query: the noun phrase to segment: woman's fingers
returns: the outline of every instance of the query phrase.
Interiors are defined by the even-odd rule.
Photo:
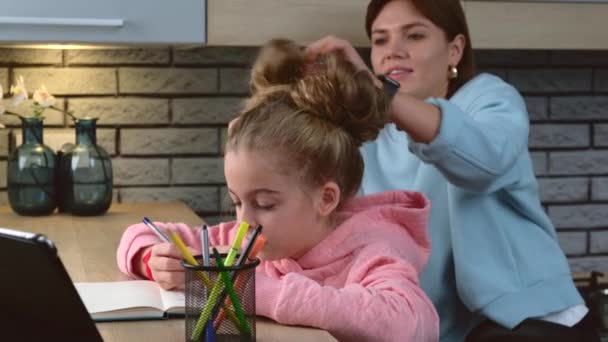
[[[348,59],[354,62],[352,59],[360,59],[360,57],[353,46],[346,40],[338,38],[334,36],[327,36],[323,38],[310,44],[305,50],[307,57],[311,61],[322,55],[334,52],[341,52],[345,54]]]
[[[312,63],[320,56],[326,54],[335,52],[340,53],[358,69],[367,72],[372,78],[377,86],[381,87],[381,82],[377,81],[373,73],[363,60],[359,54],[349,41],[332,36],[327,36],[310,44],[305,50],[307,60]]]
[[[305,51],[308,61],[314,61],[318,57],[325,54],[333,52],[345,50],[352,47],[348,41],[330,35],[320,39],[308,45]]]

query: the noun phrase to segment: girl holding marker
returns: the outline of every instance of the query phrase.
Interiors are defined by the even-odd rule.
[[[231,127],[225,149],[225,175],[230,196],[235,206],[237,220],[209,228],[209,245],[229,245],[234,239],[239,221],[246,221],[252,226],[262,225],[266,244],[258,255],[262,261],[256,272],[256,313],[284,324],[312,326],[327,330],[341,341],[436,341],[438,337],[438,318],[432,303],[419,286],[419,275],[427,261],[430,251],[427,228],[430,203],[421,193],[396,191],[355,198],[363,175],[363,161],[359,148],[364,142],[374,139],[386,122],[388,99],[367,72],[361,72],[339,54],[328,54],[312,66],[308,64],[303,51],[291,41],[274,40],[262,49],[252,71],[252,97]],[[175,245],[163,241],[144,224],[136,224],[125,230],[117,254],[119,268],[133,278],[153,278],[165,289],[184,288],[184,272],[180,263],[182,255]],[[183,224],[155,223],[161,231],[175,230],[195,254],[200,254],[200,228],[192,229]]]

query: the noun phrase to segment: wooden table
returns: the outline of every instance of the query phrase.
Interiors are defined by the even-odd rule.
[[[191,209],[181,202],[172,203],[120,204],[113,205],[108,213],[103,216],[91,217],[80,217],[63,214],[54,214],[49,216],[35,217],[20,216],[14,213],[7,207],[0,207],[0,226],[2,227],[44,234],[55,242],[61,259],[74,282],[117,281],[129,279],[118,271],[116,264],[116,250],[123,231],[128,225],[139,222],[145,215],[154,220],[169,222],[183,222],[191,226],[199,225],[203,222]],[[183,319],[172,319],[160,321],[117,322],[96,324],[105,341],[185,341],[185,328]],[[311,328],[284,326],[266,319],[257,318],[257,340],[262,342],[281,341],[336,341],[328,332]]]

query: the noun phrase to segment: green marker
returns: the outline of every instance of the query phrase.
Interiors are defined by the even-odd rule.
[[[228,295],[230,299],[233,304],[237,318],[241,326],[247,328],[246,334],[250,335],[249,327],[246,320],[244,311],[237,295],[234,289],[230,276],[226,271],[220,272],[220,276],[225,285]],[[214,252],[213,256],[216,261],[216,263],[220,268],[225,266],[219,254],[215,248],[213,248]],[[217,312],[219,302],[214,306],[214,310],[212,312]],[[225,298],[225,296],[221,296],[221,298]]]
[[[189,251],[184,243],[179,236],[175,231],[169,230],[169,238],[177,248],[181,251],[184,258],[188,263],[194,266],[200,266],[196,260]],[[196,274],[203,282],[207,289],[213,289],[214,284],[212,282],[203,271],[197,271]],[[241,327],[239,323],[237,318],[232,310],[231,311],[228,305],[224,305],[224,310],[226,310],[230,320],[236,325],[240,328]]]

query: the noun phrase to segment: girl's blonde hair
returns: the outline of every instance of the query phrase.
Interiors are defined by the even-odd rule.
[[[342,193],[341,202],[355,195],[360,185],[363,174],[363,160],[358,148],[365,142],[376,138],[379,131],[387,122],[388,101],[382,90],[377,88],[367,72],[359,71],[339,54],[331,54],[313,63],[307,63],[303,50],[290,40],[273,40],[261,49],[252,70],[251,79],[252,96],[248,101],[229,131],[225,148],[226,152],[241,150],[269,152],[279,157],[279,172],[299,175],[306,185],[312,187],[321,185],[328,181],[336,182]]]

